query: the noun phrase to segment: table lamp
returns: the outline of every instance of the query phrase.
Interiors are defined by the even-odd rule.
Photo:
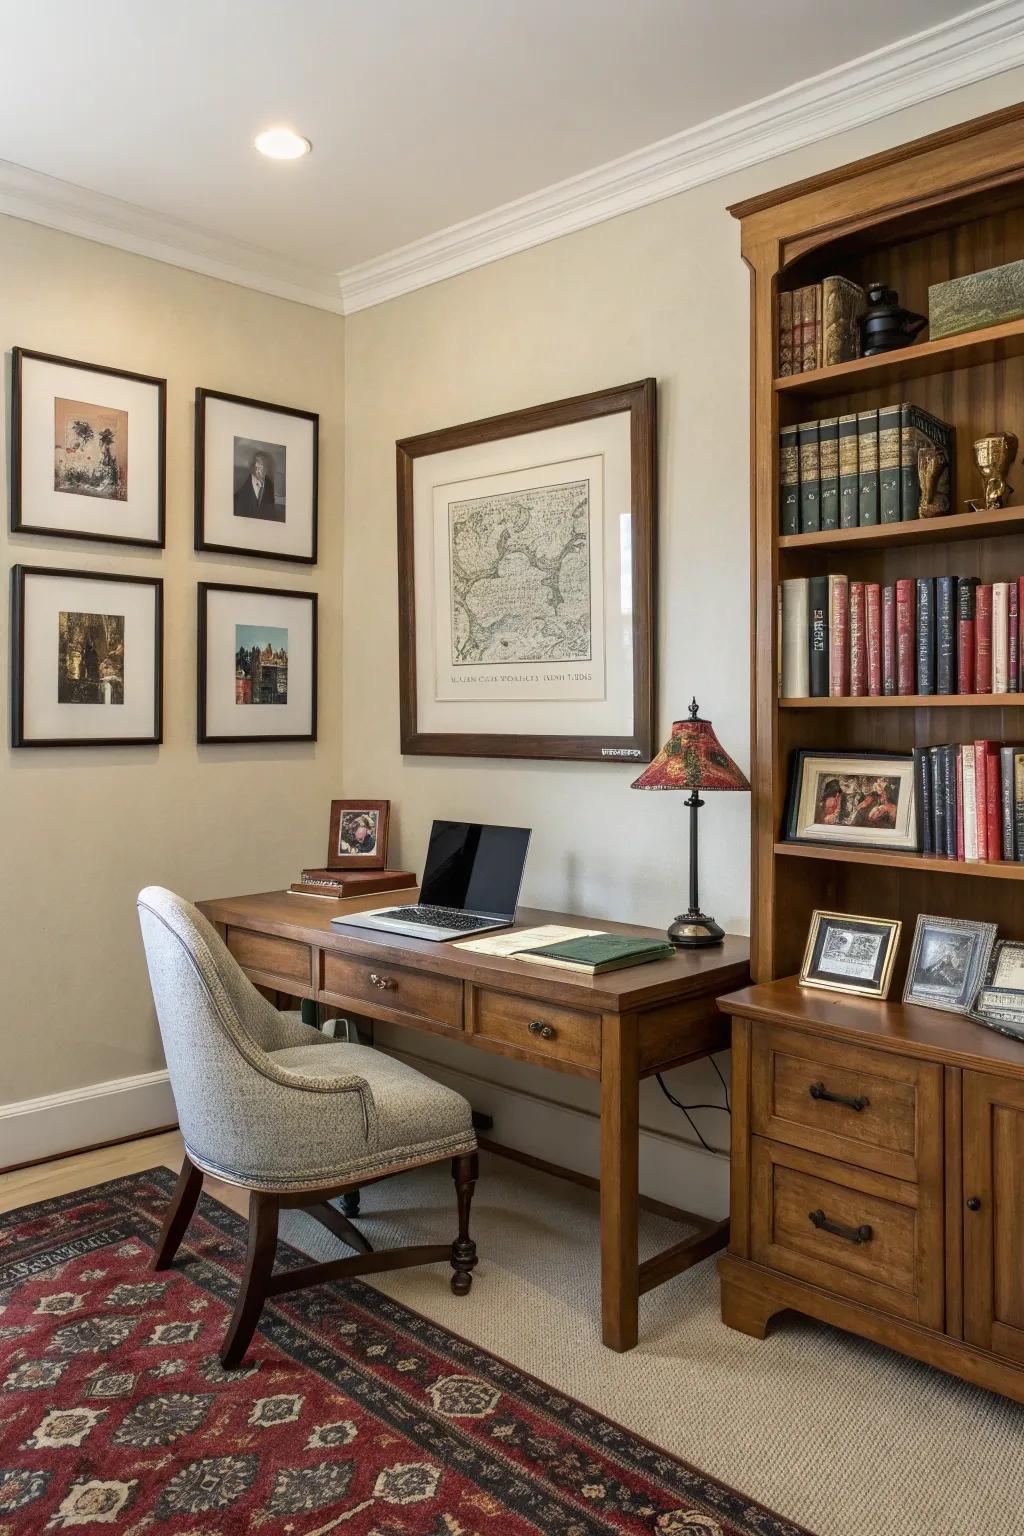
[[[633,789],[662,790],[691,790],[686,804],[690,810],[690,905],[686,914],[679,915],[667,931],[667,937],[674,946],[682,948],[711,946],[722,942],[725,932],[715,921],[700,911],[698,892],[698,811],[704,804],[698,791],[750,790],[749,781],[720,744],[710,722],[699,717],[696,698],[689,705],[689,719],[674,722],[669,740],[649,766],[632,784]]]

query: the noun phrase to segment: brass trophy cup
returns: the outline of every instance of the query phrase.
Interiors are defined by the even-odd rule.
[[[971,511],[1002,509],[1014,489],[1007,482],[1005,477],[1011,463],[1015,460],[1019,446],[1017,437],[1013,433],[1001,432],[982,437],[973,443],[974,461],[984,483],[984,502],[969,500],[966,504]]]
[[[948,457],[944,450],[936,445],[930,444],[918,449],[917,472],[920,489],[920,499],[918,514],[920,518],[931,518],[948,514],[949,509],[949,498],[944,486],[939,489],[943,474],[948,466]]]

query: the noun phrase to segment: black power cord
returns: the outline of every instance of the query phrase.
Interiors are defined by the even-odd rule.
[[[725,1104],[698,1103],[684,1104],[668,1088],[661,1073],[655,1073],[656,1079],[663,1093],[670,1103],[684,1114],[703,1148],[714,1153],[726,1150],[716,1148],[707,1142],[691,1114],[690,1110],[712,1110],[731,1114],[728,1085],[712,1054],[709,1058],[722,1084],[725,1095]]]

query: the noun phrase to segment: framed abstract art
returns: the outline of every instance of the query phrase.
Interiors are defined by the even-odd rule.
[[[166,383],[163,379],[14,347],[12,355],[12,424],[11,531],[163,548],[165,524]]]
[[[154,745],[162,741],[162,583],[161,579],[16,565],[12,569],[12,746],[35,747]]]
[[[198,589],[198,740],[202,743],[316,740],[317,710],[317,593],[200,582]]]
[[[196,391],[195,420],[195,548],[313,564],[317,556],[318,448],[319,416],[314,413],[201,388]]]
[[[652,757],[654,717],[654,590],[656,385],[648,380],[418,436],[397,442],[401,743],[409,754],[645,761]]]

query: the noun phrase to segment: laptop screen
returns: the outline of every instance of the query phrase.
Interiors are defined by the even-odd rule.
[[[435,820],[432,827],[419,900],[421,904],[441,906],[514,920],[530,837],[530,829]]]

